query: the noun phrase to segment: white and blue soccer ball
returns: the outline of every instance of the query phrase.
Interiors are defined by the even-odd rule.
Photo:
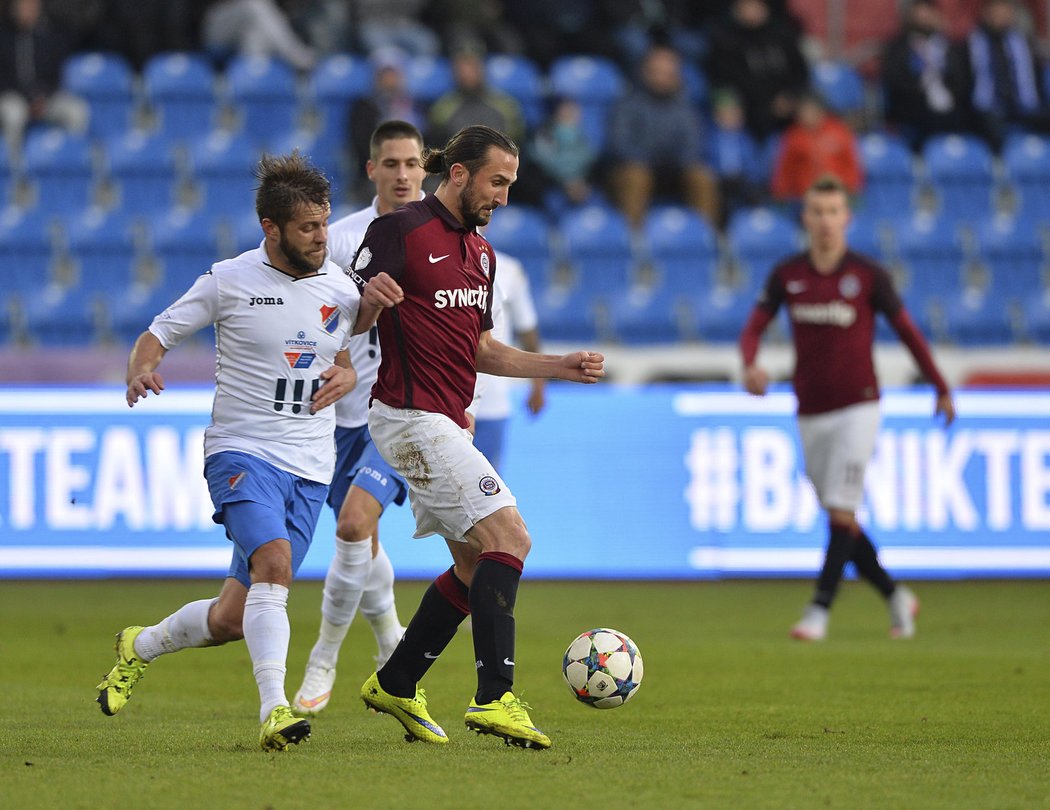
[[[569,646],[565,653],[563,661],[563,674],[576,699],[594,708],[605,709],[621,706],[636,694],[643,678],[643,660],[637,647],[627,635],[609,628],[596,628],[581,633]]]

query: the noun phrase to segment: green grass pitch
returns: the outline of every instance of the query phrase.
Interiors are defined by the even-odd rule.
[[[917,639],[889,641],[885,610],[873,592],[854,582],[844,586],[826,643],[806,645],[786,637],[810,590],[806,582],[626,583],[555,583],[524,581],[518,600],[518,687],[554,744],[550,751],[525,751],[465,731],[462,716],[475,684],[470,636],[461,632],[424,682],[433,714],[451,735],[447,747],[406,744],[395,720],[366,712],[356,693],[371,669],[374,646],[366,624],[355,622],[344,648],[333,700],[306,743],[277,755],[257,748],[257,694],[244,644],[169,655],[152,665],[126,708],[115,718],[101,715],[93,686],[113,664],[112,635],[127,624],[155,622],[185,602],[217,593],[217,581],[0,582],[0,805],[11,808],[281,808],[373,807],[546,808],[1027,808],[1050,807],[1050,590],[1044,581],[916,583],[923,606]],[[575,702],[560,675],[561,653],[577,633],[594,626],[613,626],[634,638],[645,660],[645,678],[637,697],[621,708],[600,712]],[[321,583],[301,581],[292,588],[288,693],[293,696],[317,628]],[[399,609],[404,621],[414,610],[425,584],[399,583]]]

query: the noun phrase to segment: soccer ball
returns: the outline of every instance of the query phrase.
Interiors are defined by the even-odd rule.
[[[604,709],[617,707],[628,701],[637,692],[643,677],[643,662],[638,648],[628,636],[615,630],[607,628],[595,628],[580,634],[569,646],[565,653],[563,661],[563,674],[570,689],[579,701],[595,708]]]

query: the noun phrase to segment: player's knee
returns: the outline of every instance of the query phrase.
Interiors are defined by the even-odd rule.
[[[342,509],[337,520],[336,533],[339,540],[346,542],[355,542],[369,539],[374,533],[375,527],[371,518],[364,510],[351,507]]]
[[[209,632],[212,637],[212,644],[219,645],[243,639],[243,628],[242,624],[243,612],[235,612],[224,610],[217,604],[211,611],[208,617],[208,626]]]
[[[523,523],[517,523],[499,537],[498,547],[492,550],[508,553],[524,561],[531,549],[531,538]]]

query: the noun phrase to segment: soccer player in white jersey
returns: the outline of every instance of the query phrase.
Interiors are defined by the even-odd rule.
[[[513,343],[515,338],[525,351],[537,353],[541,351],[538,319],[524,268],[518,260],[498,250],[495,253],[499,270],[494,282],[493,319],[493,337],[503,343]],[[508,378],[479,373],[474,402],[469,410],[474,418],[474,444],[486,457],[498,472],[502,472],[502,459],[505,436],[512,409],[512,383]],[[529,391],[525,405],[533,416],[541,413],[546,401],[546,379],[532,379],[529,384]]]
[[[335,552],[325,579],[319,636],[311,651],[302,684],[292,703],[300,714],[316,714],[323,710],[331,698],[340,647],[358,609],[367,619],[377,640],[377,667],[384,665],[403,633],[395,607],[393,568],[379,541],[378,522],[389,503],[403,504],[408,492],[407,484],[376,451],[367,427],[369,398],[381,360],[376,326],[350,340],[350,360],[358,375],[356,388],[335,404],[337,462],[327,502],[337,515]],[[372,133],[366,171],[376,190],[376,196],[368,206],[333,223],[329,229],[329,259],[341,267],[349,267],[371,220],[423,196],[421,188],[426,175],[422,165],[423,136],[414,125],[398,119],[382,123]]]
[[[310,735],[310,722],[294,715],[286,699],[284,681],[290,632],[286,606],[290,583],[308,549],[334,467],[334,410],[329,407],[353,387],[356,376],[346,351],[352,330],[368,331],[382,306],[398,299],[383,292],[387,279],[360,292],[326,256],[330,186],[326,177],[295,152],[287,157],[264,156],[257,168],[256,208],[264,236],[259,247],[217,264],[200,276],[187,293],[156,317],[132,348],[128,363],[126,398],[129,406],[166,386],[156,370],[167,351],[198,330],[214,323],[216,335],[216,387],[211,422],[205,433],[205,475],[215,509],[214,521],[223,524],[234,549],[230,569],[218,597],[191,602],[155,625],[127,627],[116,636],[117,663],[98,686],[101,711],[112,716],[124,707],[149,664],[159,656],[188,648],[218,645],[243,638],[247,645],[260,695],[260,745],[265,750],[282,750]]]

